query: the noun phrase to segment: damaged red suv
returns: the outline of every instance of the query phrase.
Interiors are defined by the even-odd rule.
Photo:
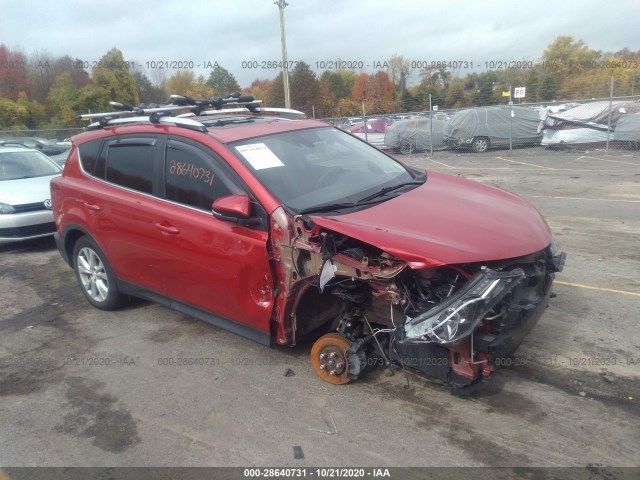
[[[268,345],[294,345],[304,340],[314,340],[310,362],[321,379],[338,385],[358,378],[369,364],[410,366],[456,389],[468,389],[493,372],[498,359],[513,352],[547,307],[555,272],[562,270],[565,254],[557,253],[546,221],[532,205],[511,193],[456,177],[411,169],[346,132],[293,111],[261,108],[255,100],[235,97],[235,101],[199,101],[175,96],[172,104],[148,108],[122,107],[125,111],[88,115],[98,121],[76,137],[62,176],[51,181],[57,245],[64,259],[74,269],[82,292],[93,306],[110,311],[122,305],[130,295],[150,300]],[[242,108],[219,109],[223,103]]]

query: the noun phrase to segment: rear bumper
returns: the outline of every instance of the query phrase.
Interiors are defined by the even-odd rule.
[[[54,240],[57,248],[61,256],[64,260],[65,262],[71,266],[70,260],[64,247],[64,244],[58,232],[57,231],[54,235]]]

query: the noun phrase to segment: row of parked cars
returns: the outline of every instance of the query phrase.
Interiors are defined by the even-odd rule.
[[[378,148],[386,148],[405,153],[451,148],[468,149],[480,153],[492,148],[503,148],[542,145],[549,148],[600,144],[609,141],[621,142],[637,148],[640,141],[640,101],[605,101],[582,104],[571,103],[550,107],[492,106],[467,109],[451,112],[438,112],[429,117],[428,113],[414,115],[410,118],[392,117],[370,118],[365,128],[364,122],[355,123],[350,119],[343,120],[338,126],[366,140]]]
[[[0,244],[13,242],[52,235],[55,231],[51,205],[50,180],[60,175],[72,144],[67,141],[58,142],[36,137],[1,137],[0,142]]]
[[[529,108],[514,106],[493,106],[481,108],[465,109],[454,113],[438,112],[432,116],[421,114],[395,120],[389,117],[368,119],[366,127],[367,135],[365,136],[365,126],[363,121],[350,125],[343,123],[338,126],[366,140],[378,148],[386,148],[404,153],[451,148],[470,149],[479,153],[484,152],[491,148],[499,148],[540,144],[542,137],[539,113]]]

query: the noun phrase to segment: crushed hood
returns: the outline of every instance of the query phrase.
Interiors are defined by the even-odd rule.
[[[545,221],[535,207],[516,195],[479,183],[444,174],[429,172],[427,183],[401,195],[367,209],[352,213],[332,216],[311,215],[314,222],[323,227],[373,245],[392,255],[409,263],[412,268],[422,268],[446,264],[472,263],[519,257],[545,249],[551,243],[551,234]]]

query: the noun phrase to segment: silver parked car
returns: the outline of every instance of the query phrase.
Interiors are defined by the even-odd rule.
[[[50,198],[50,179],[61,174],[61,168],[46,156],[38,151],[17,147],[0,147],[0,244],[52,235],[55,231]]]

